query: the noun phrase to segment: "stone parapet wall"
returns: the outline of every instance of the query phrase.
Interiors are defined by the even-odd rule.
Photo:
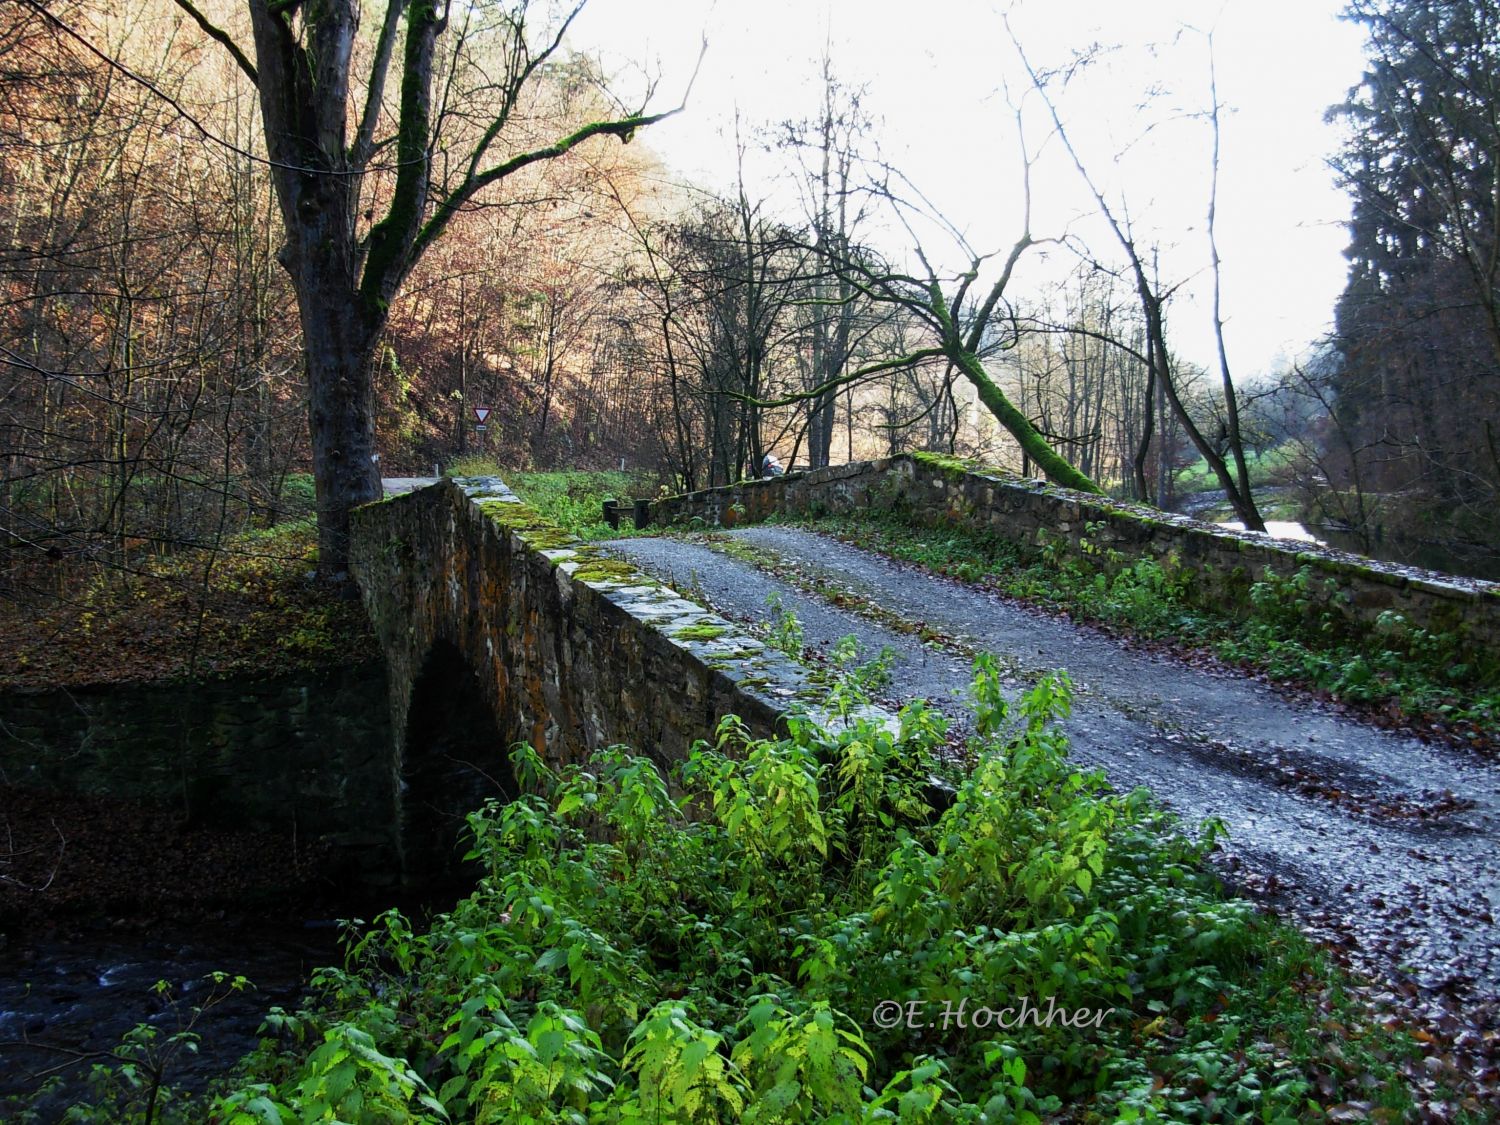
[[[821,696],[804,670],[750,635],[599,549],[570,539],[525,506],[496,478],[455,479],[359,509],[353,514],[352,567],[388,663],[397,776],[402,774],[413,692],[434,645],[452,645],[466,661],[507,745],[496,746],[483,768],[504,770],[508,743],[528,741],[554,764],[582,761],[598,747],[621,743],[664,764],[684,757],[695,740],[711,738],[721,717],[736,714],[756,736],[775,733],[789,707],[801,697],[810,704]]]
[[[1500,584],[1376,561],[1333,549],[1223,528],[1186,517],[990,471],[976,470],[949,459],[917,454],[839,466],[664,498],[652,504],[652,522],[664,525],[698,520],[718,527],[758,521],[774,515],[850,514],[867,509],[899,510],[919,524],[948,523],[983,529],[1032,549],[1061,541],[1074,550],[1116,551],[1128,561],[1153,557],[1187,576],[1191,598],[1220,609],[1248,611],[1250,587],[1269,573],[1288,579],[1306,568],[1310,577],[1305,594],[1314,607],[1332,610],[1356,625],[1370,625],[1386,610],[1401,614],[1412,627],[1457,634],[1492,651],[1500,650]]]
[[[391,859],[385,834],[371,828],[369,809],[390,806],[383,761],[389,740],[383,667],[376,661],[310,675],[12,691],[0,694],[0,783],[90,796],[101,795],[162,806],[188,825],[267,833],[306,843],[321,840],[353,868],[371,868]]]

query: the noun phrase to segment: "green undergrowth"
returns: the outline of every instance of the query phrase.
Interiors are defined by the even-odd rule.
[[[902,712],[899,732],[860,722],[836,732],[796,719],[786,739],[755,740],[731,717],[668,776],[620,746],[555,770],[523,746],[512,755],[523,796],[472,814],[470,860],[484,871],[473,893],[423,928],[393,910],[351,932],[344,964],[315,974],[315,999],[298,1012],[271,1009],[262,1046],[211,1101],[174,1098],[119,1059],[97,1075],[97,1098],[70,1121],[141,1122],[150,1096],[155,1122],[643,1123],[1257,1121],[1324,1120],[1324,1109],[1355,1095],[1399,1116],[1410,1102],[1397,1070],[1412,1050],[1345,998],[1337,975],[1291,931],[1227,897],[1201,864],[1216,831],[1183,837],[1143,792],[1112,794],[1100,773],[1076,773],[1054,720],[1070,709],[1067,677],[1048,676],[1012,711],[993,661],[976,662],[973,761],[942,812],[929,804],[945,723],[919,704]]]
[[[631,498],[656,495],[657,486],[653,476],[643,472],[569,470],[565,471],[531,472],[508,470],[487,459],[471,457],[449,466],[448,473],[455,476],[498,475],[524,501],[539,513],[578,539],[593,540],[646,534],[635,530],[631,518]],[[619,500],[623,510],[623,524],[618,531],[609,527],[603,517],[603,502],[606,498]]]
[[[1209,648],[1222,658],[1325,693],[1338,700],[1372,708],[1488,745],[1500,734],[1500,658],[1455,636],[1414,627],[1396,612],[1383,613],[1372,628],[1358,630],[1314,596],[1319,579],[1309,566],[1284,579],[1268,572],[1249,586],[1247,611],[1238,615],[1207,608],[1192,598],[1191,573],[1169,560],[1130,559],[1085,537],[1080,551],[1060,539],[1040,549],[1029,549],[984,530],[920,527],[895,514],[865,512],[856,517],[832,516],[802,523],[864,547],[1087,620],[1105,623],[1143,637]]]
[[[10,654],[0,675],[0,686],[44,687],[309,672],[350,661],[351,653],[365,658],[376,649],[360,602],[313,579],[317,556],[317,529],[311,517],[231,536],[215,551],[185,550],[166,558],[148,558],[131,570],[102,569],[78,575],[69,595],[39,613],[0,601],[0,645]]]
[[[1256,489],[1285,482],[1297,463],[1298,453],[1293,443],[1287,443],[1261,452],[1249,451],[1245,458],[1252,488]],[[1174,478],[1175,490],[1180,494],[1220,489],[1221,485],[1216,475],[1204,459],[1200,458],[1192,464],[1177,471]]]

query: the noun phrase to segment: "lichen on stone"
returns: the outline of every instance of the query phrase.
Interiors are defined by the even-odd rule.
[[[589,557],[585,555],[583,560],[572,573],[572,577],[578,580],[588,582],[620,582],[629,579],[644,580],[637,569],[631,564],[622,560],[599,557]]]
[[[484,515],[496,525],[519,536],[531,547],[538,550],[554,549],[576,544],[578,539],[529,506],[517,500],[486,498],[474,500]]]
[[[937,469],[949,476],[961,478],[976,474],[987,476],[1005,476],[1004,470],[980,462],[951,455],[925,451],[917,451],[909,455],[916,463]]]

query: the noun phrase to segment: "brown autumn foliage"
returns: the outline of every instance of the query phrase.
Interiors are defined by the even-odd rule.
[[[128,587],[167,556],[212,570],[236,534],[306,512],[309,460],[306,403],[295,302],[277,255],[280,230],[253,97],[228,59],[167,0],[120,6],[74,0],[43,13],[19,4],[0,11],[0,561],[0,597],[31,612],[49,612],[95,586],[101,573]],[[495,410],[489,448],[515,464],[610,464],[652,453],[641,416],[650,401],[606,341],[613,326],[628,316],[613,275],[624,244],[597,186],[608,176],[611,194],[639,195],[651,157],[638,145],[569,157],[527,170],[462,215],[395,304],[377,375],[383,468],[388,474],[425,470],[473,448],[472,405]],[[587,65],[557,64],[515,116],[517,130],[540,137],[602,108]],[[237,7],[212,12],[234,31]]]

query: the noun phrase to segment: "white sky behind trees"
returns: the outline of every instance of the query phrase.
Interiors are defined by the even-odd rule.
[[[1325,164],[1339,146],[1340,128],[1324,122],[1325,109],[1341,100],[1363,71],[1360,31],[1339,18],[1341,0],[871,0],[592,0],[569,34],[573,47],[599,55],[627,92],[645,71],[660,80],[658,104],[674,103],[694,66],[702,35],[710,47],[686,114],[651,128],[643,137],[674,171],[707,187],[725,189],[735,181],[735,113],[747,142],[746,176],[751,193],[769,195],[794,215],[796,198],[775,178],[780,156],[758,151],[780,121],[812,117],[821,103],[821,59],[827,43],[838,79],[864,89],[881,157],[904,172],[981,251],[1006,251],[1020,231],[1020,159],[1010,98],[1020,100],[1030,86],[1001,21],[1005,11],[1033,64],[1042,69],[1067,64],[1074,51],[1096,43],[1109,49],[1059,96],[1065,124],[1111,202],[1127,205],[1141,245],[1160,244],[1163,280],[1187,282],[1169,307],[1168,337],[1182,357],[1213,366],[1205,224],[1211,159],[1207,30],[1213,30],[1222,126],[1218,235],[1224,266],[1224,312],[1231,365],[1238,379],[1268,371],[1280,357],[1300,354],[1327,329],[1344,280],[1349,202]],[[1039,238],[1072,233],[1110,264],[1121,258],[1034,94],[1024,97],[1028,143],[1034,151],[1032,235]],[[1009,294],[1018,299],[1053,282],[1070,255],[1056,249],[1024,258]]]

